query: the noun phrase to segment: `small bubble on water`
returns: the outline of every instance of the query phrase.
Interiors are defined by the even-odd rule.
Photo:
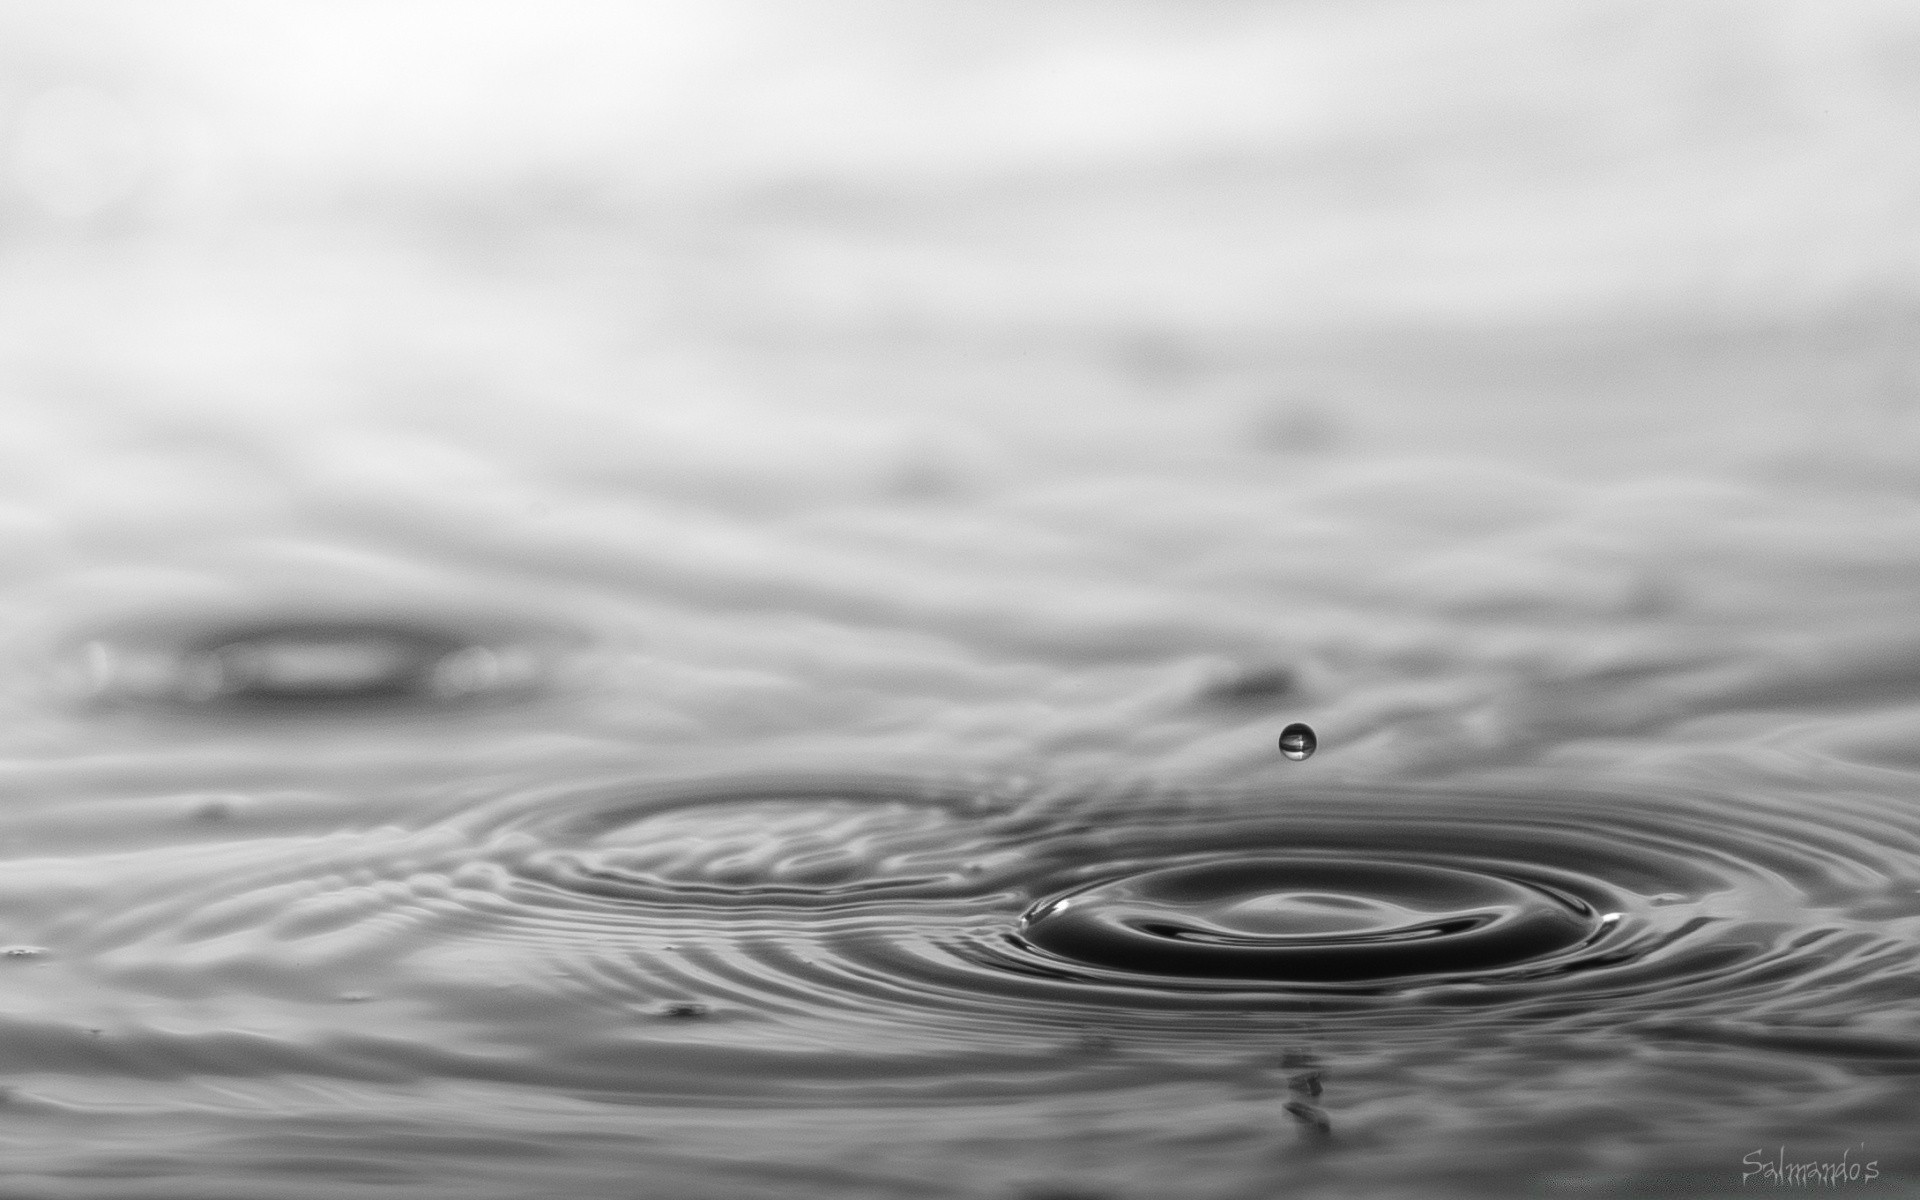
[[[1311,756],[1317,748],[1317,738],[1312,728],[1304,723],[1296,722],[1286,726],[1281,732],[1277,743],[1283,756],[1293,761],[1301,761]]]
[[[709,1006],[698,1002],[686,1001],[666,1003],[659,1011],[662,1016],[677,1019],[694,1019],[707,1016],[710,1011]]]
[[[45,949],[41,947],[24,945],[13,945],[0,948],[0,956],[11,959],[29,959],[45,955]]]

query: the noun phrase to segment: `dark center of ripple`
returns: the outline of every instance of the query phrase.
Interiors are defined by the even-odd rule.
[[[1589,904],[1541,884],[1458,867],[1334,858],[1274,857],[1167,867],[1100,883],[1037,904],[1021,921],[1021,935],[1032,947],[1087,965],[1149,975],[1284,982],[1337,982],[1483,971],[1520,964],[1580,945],[1601,927],[1601,917]]]

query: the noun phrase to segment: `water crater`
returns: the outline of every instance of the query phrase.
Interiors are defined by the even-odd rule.
[[[1540,882],[1457,866],[1347,858],[1276,856],[1171,866],[1106,880],[1045,900],[1028,910],[1020,923],[1020,938],[1034,948],[1073,962],[1132,973],[1189,978],[1325,983],[1478,972],[1532,963],[1587,944],[1606,927],[1601,912],[1583,899]]]

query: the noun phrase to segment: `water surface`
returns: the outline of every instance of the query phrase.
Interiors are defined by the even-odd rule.
[[[1914,356],[1915,21],[1897,2],[1708,6],[984,4],[961,21],[864,3],[152,6],[9,0],[0,23],[0,1197],[148,1200],[387,1198],[1211,1200],[1755,1195],[1781,1185],[1755,1163],[1874,1163],[1862,1194],[1920,1196],[1920,363]]]
[[[1110,1196],[1735,1194],[1748,1152],[1876,1159],[1884,1192],[1910,1179],[1920,1071],[1920,809],[1914,804],[1920,644],[1910,630],[1920,520],[1906,407],[1884,410],[1875,438],[1812,434],[1792,408],[1714,392],[1640,457],[1603,457],[1499,415],[1517,374],[1597,439],[1621,414],[1570,400],[1556,370],[1644,405],[1653,356],[1671,379],[1722,379],[1761,350],[1743,343],[1673,355],[1623,333],[1606,350],[1458,351],[1482,398],[1449,400],[1465,433],[1409,448],[1398,431],[1421,411],[1418,361],[1321,352],[1317,395],[1289,391],[1307,360],[1220,352],[1169,376],[1065,337],[1009,360],[988,345],[857,343],[838,351],[860,389],[812,395],[819,357],[724,338],[675,366],[650,350],[615,360],[655,401],[583,373],[481,403],[448,358],[328,367],[311,402],[252,407],[240,394],[289,387],[296,365],[118,353],[140,386],[81,363],[97,332],[11,354],[19,434],[7,502],[4,872],[0,872],[7,1186],[44,1196]],[[892,418],[887,395],[967,369],[990,405],[948,421]],[[378,409],[351,400],[366,375],[416,381]],[[1320,752],[1289,762],[1274,739],[1305,718]],[[1756,416],[1731,442],[1713,432],[1736,399]],[[584,318],[547,349],[552,363],[596,334]],[[129,327],[165,329],[179,314],[152,308]]]

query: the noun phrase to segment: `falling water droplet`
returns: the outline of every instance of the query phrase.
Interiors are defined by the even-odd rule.
[[[1286,726],[1281,732],[1278,742],[1279,749],[1286,758],[1295,761],[1300,761],[1312,756],[1317,746],[1317,739],[1313,729],[1304,723],[1296,722]]]

